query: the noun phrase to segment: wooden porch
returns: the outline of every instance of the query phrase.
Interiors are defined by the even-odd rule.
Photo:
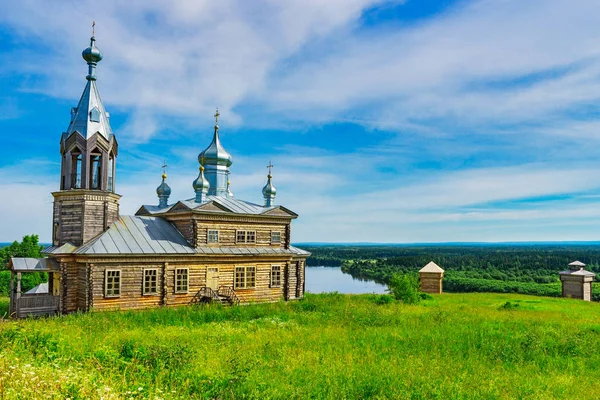
[[[43,258],[39,259],[33,258],[12,258],[9,264],[11,270],[10,293],[9,315],[14,318],[21,318],[54,315],[59,312],[60,298],[59,291],[60,275],[57,263],[53,260]],[[48,272],[48,284],[42,284],[28,292],[22,294],[22,288],[21,281],[23,273],[30,273],[33,272]]]

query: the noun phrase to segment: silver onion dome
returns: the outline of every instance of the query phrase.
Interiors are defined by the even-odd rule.
[[[96,63],[102,60],[103,56],[101,51],[95,46],[95,38],[93,35],[90,40],[90,46],[83,50],[82,55],[83,58],[86,62],[91,63]]]
[[[195,201],[199,203],[204,202],[209,189],[210,185],[209,181],[205,178],[204,173],[204,167],[202,164],[199,169],[200,171],[199,175],[193,183],[193,187],[196,194]]]
[[[198,156],[199,163],[202,158],[204,158],[206,165],[219,165],[229,167],[232,165],[232,157],[223,147],[220,141],[218,133],[218,125],[215,125],[215,129],[212,141],[210,145],[203,151]]]
[[[270,174],[269,173],[267,184],[263,187],[262,192],[264,197],[273,197],[276,195],[277,191],[273,184],[272,183],[272,175]]]

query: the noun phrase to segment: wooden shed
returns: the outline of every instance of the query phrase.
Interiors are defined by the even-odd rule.
[[[595,277],[594,273],[585,270],[585,264],[579,261],[575,261],[569,264],[569,270],[563,271],[559,273],[560,278],[562,285],[562,296],[571,298],[580,299],[587,301],[591,301],[592,295],[592,283]]]
[[[442,294],[442,283],[444,272],[444,270],[432,261],[429,263],[419,271],[420,279],[420,288],[422,292],[429,293]]]

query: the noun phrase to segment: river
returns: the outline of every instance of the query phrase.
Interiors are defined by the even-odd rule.
[[[373,281],[357,279],[348,274],[343,273],[340,267],[324,267],[306,267],[306,291],[311,293],[336,292],[347,294],[375,293],[380,294],[386,293],[386,286],[377,283]]]

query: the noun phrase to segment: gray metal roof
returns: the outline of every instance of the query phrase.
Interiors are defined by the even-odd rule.
[[[73,253],[78,254],[191,254],[195,253],[194,249],[190,246],[182,235],[174,226],[164,219],[155,217],[133,216],[121,216],[109,229],[94,239],[80,247]]]
[[[207,246],[192,247],[172,224],[160,217],[142,216],[121,216],[108,230],[86,244],[78,248],[74,254],[109,254],[113,255],[124,254],[188,254],[259,255],[271,254],[276,255],[310,255],[310,253],[292,246],[288,249],[263,246],[237,247]]]
[[[78,248],[70,243],[66,243],[61,246],[51,246],[47,247],[42,250],[42,254],[69,254],[76,250]]]
[[[203,203],[197,203],[194,198],[178,202],[191,209],[198,209],[212,202],[218,206],[221,206],[222,210],[205,210],[206,212],[221,213],[231,213],[240,214],[261,215],[280,206],[276,206],[266,207],[250,202],[234,198],[235,197],[222,196],[208,195]],[[142,206],[148,213],[152,215],[167,212],[176,204],[172,204],[166,207],[160,207],[153,205],[146,205]]]
[[[291,251],[298,255],[310,256],[311,254],[311,253],[305,250],[298,248],[294,246],[290,245],[289,247]]]
[[[88,139],[98,132],[108,140],[112,137],[113,133],[109,121],[109,116],[104,107],[97,88],[95,80],[88,80],[77,107],[73,108],[72,113],[72,118],[65,136],[68,137],[76,131],[80,133],[84,138]]]
[[[42,283],[38,285],[23,294],[47,294],[49,290],[49,286],[48,283]]]
[[[59,267],[58,263],[54,260],[46,258],[19,258],[15,257],[11,259],[9,266],[12,270],[16,272],[25,272],[48,271],[58,271]]]

